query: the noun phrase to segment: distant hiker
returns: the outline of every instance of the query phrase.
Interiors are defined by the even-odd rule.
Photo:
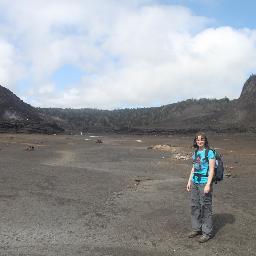
[[[193,155],[193,164],[187,185],[187,191],[191,191],[191,214],[192,230],[187,237],[192,238],[201,235],[198,241],[201,243],[208,241],[213,235],[212,210],[212,183],[214,174],[215,160],[215,155],[213,150],[209,149],[209,146],[207,138],[205,134],[199,131],[194,138],[194,145],[195,151]]]

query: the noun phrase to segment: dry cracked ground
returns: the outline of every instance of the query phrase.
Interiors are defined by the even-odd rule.
[[[255,194],[256,174],[256,139],[254,134],[209,134],[211,145],[223,153],[226,167],[226,179],[214,187],[214,211],[215,237],[206,244],[200,244],[194,239],[189,239],[185,236],[190,230],[189,194],[185,189],[192,161],[186,157],[191,157],[193,136],[139,136],[103,135],[99,137],[87,136],[0,134],[0,255],[31,255],[35,256],[44,255],[129,256],[202,255],[236,255],[243,256],[256,255],[256,198]],[[171,145],[163,150],[159,148],[155,150],[151,146],[163,144]]]

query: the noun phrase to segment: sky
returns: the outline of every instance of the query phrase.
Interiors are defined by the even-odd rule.
[[[37,107],[86,108],[112,109],[160,106],[193,98],[238,98],[244,83],[249,76],[256,73],[256,19],[254,13],[256,9],[256,1],[205,0],[13,0],[0,0],[0,84],[13,92],[25,102]]]

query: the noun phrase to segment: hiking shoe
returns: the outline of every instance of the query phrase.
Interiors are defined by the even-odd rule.
[[[194,230],[192,231],[188,234],[189,239],[190,238],[193,238],[197,236],[202,234],[201,231],[198,231]]]
[[[203,234],[198,240],[199,243],[204,243],[208,241],[211,237],[209,235]]]

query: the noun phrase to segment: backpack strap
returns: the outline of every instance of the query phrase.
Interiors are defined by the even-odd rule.
[[[202,175],[198,173],[194,172],[194,174],[192,175],[197,176],[197,179],[199,183],[201,180]],[[196,163],[197,158],[198,148],[197,148],[194,153],[194,161],[192,162]]]
[[[209,163],[208,154],[210,149],[207,147],[205,151],[205,158],[208,163]]]
[[[208,178],[209,168],[209,161],[208,154],[210,150],[212,150],[214,154],[215,150],[208,148],[206,148],[205,153],[205,158],[208,163],[208,167],[206,175],[207,175]]]
[[[198,148],[197,148],[194,153],[194,162],[196,162],[198,150]]]

